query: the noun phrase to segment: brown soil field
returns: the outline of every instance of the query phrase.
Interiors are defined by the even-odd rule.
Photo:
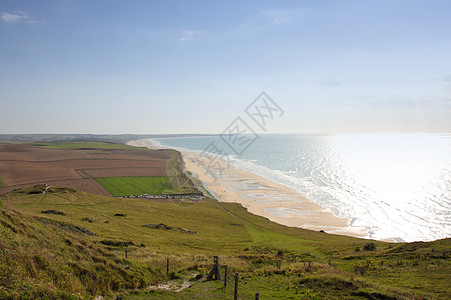
[[[41,184],[64,187],[68,187],[95,194],[104,195],[111,195],[105,189],[92,178],[101,177],[144,176],[166,176],[164,165],[165,159],[169,158],[169,154],[165,151],[121,150],[93,150],[51,149],[25,144],[0,144],[0,175],[5,185],[0,188],[0,194],[16,189]]]

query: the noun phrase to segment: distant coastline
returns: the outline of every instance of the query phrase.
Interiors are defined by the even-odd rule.
[[[11,142],[28,142],[26,143],[35,142],[98,142],[121,143],[125,144],[129,141],[134,140],[156,138],[168,138],[191,137],[212,136],[216,136],[216,134],[115,134],[46,134],[0,134],[0,141]]]

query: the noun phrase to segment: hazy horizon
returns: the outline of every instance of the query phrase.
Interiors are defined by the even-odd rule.
[[[157,137],[166,136],[177,136],[181,137],[202,136],[218,136],[224,133],[223,132],[211,133],[189,132],[167,133],[107,133],[88,133],[90,132],[80,133],[75,132],[69,133],[30,133],[25,132],[21,133],[0,133],[0,137],[2,135],[9,136],[7,135],[16,136],[39,135],[45,136],[46,135],[62,135],[60,136],[69,135],[79,135],[110,136],[128,135],[135,136],[159,136]],[[381,132],[375,132],[377,131],[369,132],[359,132],[354,132],[284,132],[255,132],[259,135],[303,135],[307,136],[348,135],[451,135],[451,132],[387,132],[389,131]],[[154,137],[150,137],[151,140]]]
[[[247,118],[244,109],[264,90],[285,112],[265,129],[271,133],[325,134],[375,132],[450,133],[451,129],[451,24],[449,1],[330,1],[231,1],[226,3],[217,1],[135,1],[131,3],[119,1],[43,1],[5,0],[0,3],[0,134],[77,134],[176,134],[182,132],[220,133],[237,117]]]

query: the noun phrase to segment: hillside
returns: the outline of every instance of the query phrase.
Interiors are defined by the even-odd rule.
[[[229,265],[229,274],[240,272],[240,299],[252,299],[252,292],[259,292],[261,299],[297,299],[301,296],[311,299],[413,299],[446,299],[451,295],[449,285],[451,239],[427,243],[391,244],[285,227],[248,213],[239,204],[219,203],[209,199],[198,201],[185,200],[114,198],[89,194],[65,188],[48,188],[38,186],[0,195],[2,203],[0,221],[1,242],[0,275],[0,298],[91,298],[99,294],[108,298],[118,295],[127,299],[210,299],[214,296],[223,299],[230,299],[232,283],[225,290],[219,281],[205,281],[203,275],[212,268],[212,255],[219,255],[221,264]],[[182,285],[186,277],[192,278],[189,282],[192,286],[177,293],[169,286],[166,291],[146,288],[170,281],[173,286]],[[169,257],[170,271],[166,273],[166,261]]]

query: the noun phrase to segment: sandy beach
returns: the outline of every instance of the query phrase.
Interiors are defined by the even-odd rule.
[[[218,200],[224,202],[234,202],[239,203],[251,213],[265,217],[280,224],[318,231],[323,230],[328,233],[338,234],[357,237],[368,237],[367,229],[349,226],[350,219],[338,217],[331,211],[306,198],[301,194],[289,187],[274,182],[249,171],[237,169],[223,161],[213,164],[205,164],[205,158],[201,154],[193,152],[183,151],[186,170],[190,172],[203,183],[206,188],[211,191]],[[153,148],[158,148],[147,140],[130,141],[128,145]]]

